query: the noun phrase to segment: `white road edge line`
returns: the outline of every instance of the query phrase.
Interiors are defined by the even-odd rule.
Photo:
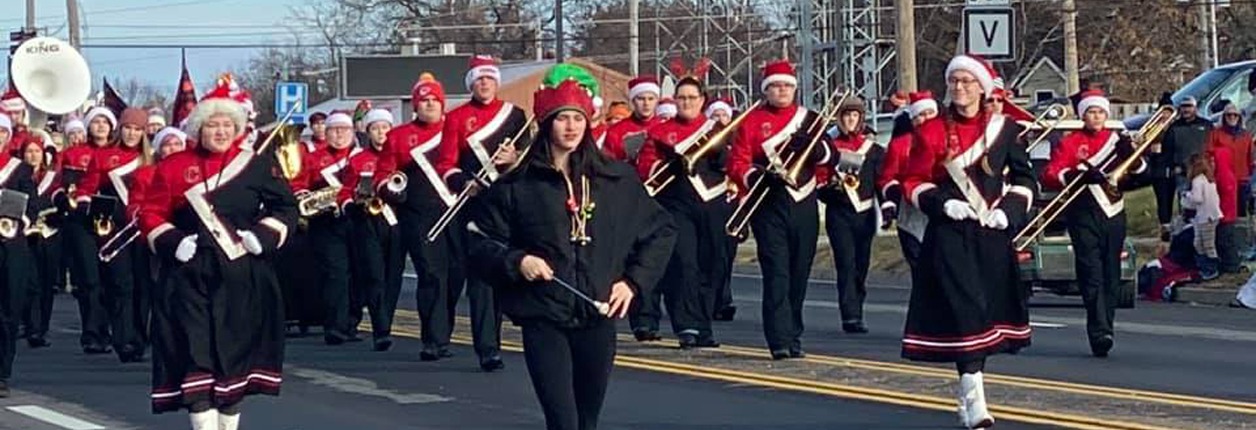
[[[69,430],[102,430],[106,429],[105,427],[36,405],[9,406],[8,410]]]

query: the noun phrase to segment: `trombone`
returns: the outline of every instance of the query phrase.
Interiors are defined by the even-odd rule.
[[[1107,175],[1107,182],[1100,184],[1109,197],[1114,198],[1121,196],[1117,186],[1146,150],[1159,139],[1177,117],[1177,111],[1171,106],[1163,106],[1157,110],[1143,127],[1131,136],[1135,146],[1134,151],[1130,154]],[[1044,207],[1038,213],[1012,240],[1015,250],[1021,252],[1028,248],[1064,211],[1089,185],[1082,182],[1082,175],[1078,175],[1066,185],[1060,193]],[[1118,159],[1112,157],[1110,161],[1094,168],[1102,169]]]
[[[1049,106],[1043,113],[1036,117],[1030,125],[1018,135],[1017,140],[1023,138],[1030,132],[1034,130],[1041,130],[1041,132],[1035,139],[1027,145],[1026,150],[1027,153],[1032,151],[1048,137],[1061,123],[1068,118],[1068,110],[1064,105],[1057,103]],[[1045,123],[1043,120],[1053,116],[1055,117],[1049,123]]]
[[[675,179],[677,175],[673,168],[674,163],[682,163],[686,172],[693,172],[698,162],[709,153],[717,148],[724,146],[726,141],[745,119],[751,111],[756,110],[763,102],[758,101],[735,118],[726,126],[713,135],[703,136],[697,145],[695,149],[679,156],[670,158],[647,178],[644,184],[649,195],[653,198]]]
[[[428,242],[434,242],[453,220],[469,200],[473,193],[476,186],[474,183],[468,183],[458,195],[455,202],[444,212],[429,231],[427,235]],[[500,145],[489,158],[489,163],[493,162],[505,147],[514,147],[516,143],[525,133],[529,132],[536,120],[534,116],[529,118],[522,128],[511,138]],[[504,173],[512,171],[522,163],[534,145],[529,144],[518,156],[515,161]],[[474,182],[489,182],[489,165],[484,165],[475,175]]]
[[[776,160],[769,160],[769,169],[752,184],[746,196],[736,208],[725,225],[726,233],[731,236],[740,238],[744,237],[749,221],[762,203],[770,189],[765,179],[769,174],[780,174],[789,186],[797,187],[797,182],[814,149],[833,120],[837,110],[852,94],[848,89],[842,88],[832,93],[815,121],[808,127],[806,135],[812,138],[803,150],[790,153],[782,165]]]

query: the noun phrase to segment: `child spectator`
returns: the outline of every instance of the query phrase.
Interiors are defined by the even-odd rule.
[[[1195,237],[1195,247],[1201,279],[1210,280],[1218,277],[1218,256],[1216,244],[1216,228],[1222,216],[1220,200],[1217,188],[1215,173],[1215,163],[1210,154],[1206,152],[1192,156],[1190,160],[1189,173],[1191,187],[1183,208],[1195,212],[1192,220]]]

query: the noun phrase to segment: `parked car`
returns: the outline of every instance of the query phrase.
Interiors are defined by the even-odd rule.
[[[1256,60],[1238,62],[1225,64],[1203,72],[1171,95],[1172,102],[1176,105],[1189,96],[1197,99],[1201,114],[1216,122],[1227,101],[1233,102],[1241,108],[1246,107],[1253,97],[1247,89],[1247,84],[1252,71],[1256,69]],[[1151,115],[1144,114],[1130,117],[1125,120],[1126,129],[1133,130],[1140,128]]]

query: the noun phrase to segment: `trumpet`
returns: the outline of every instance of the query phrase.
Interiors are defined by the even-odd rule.
[[[297,196],[298,204],[298,211],[300,216],[308,218],[337,209],[336,197],[339,191],[340,187],[336,186],[329,186],[322,189],[310,192],[304,192]]]
[[[48,224],[48,217],[57,212],[57,208],[50,208],[40,212],[33,224],[26,229],[25,234],[28,236],[38,235],[44,238],[49,238],[58,232],[58,229]]]
[[[385,185],[390,191],[397,193],[404,191],[408,184],[408,178],[403,172],[395,172],[387,178]],[[382,198],[376,195],[371,195],[366,204],[367,211],[370,215],[377,216],[384,212],[385,204]]]
[[[655,196],[675,179],[677,175],[672,168],[673,164],[677,162],[683,163],[686,172],[693,172],[698,162],[710,152],[724,145],[726,141],[745,119],[750,112],[757,109],[763,102],[758,101],[735,118],[725,127],[713,135],[703,136],[703,140],[693,146],[697,149],[668,160],[665,164],[653,172],[644,184],[649,195]]]
[[[113,220],[108,215],[94,220],[93,225],[94,223],[95,232],[98,237],[107,237],[112,233],[114,226]]]
[[[0,236],[7,240],[16,237],[18,225],[17,221],[8,217],[0,218]]]
[[[809,144],[801,151],[791,152],[783,164],[784,170],[781,174],[786,183],[793,187],[798,187],[797,183],[802,171],[823,134],[824,130],[828,129],[836,114],[839,107],[852,95],[848,89],[842,88],[832,93],[817,118],[808,128],[806,136],[811,138]],[[745,236],[750,219],[762,203],[770,189],[765,179],[766,175],[778,173],[767,172],[752,184],[746,196],[735,209],[725,226],[726,233],[731,236],[740,238]],[[769,164],[776,165],[776,160]],[[778,169],[783,168],[778,166],[772,169]]]
[[[857,190],[860,184],[860,179],[857,174],[850,173],[843,174],[842,182],[843,186],[851,190]]]
[[[1120,198],[1120,191],[1117,186],[1146,150],[1161,137],[1177,117],[1177,111],[1171,106],[1163,106],[1157,110],[1143,127],[1131,136],[1135,146],[1135,150],[1107,174],[1108,181],[1100,184],[1109,198]],[[1041,210],[1011,241],[1018,253],[1029,247],[1064,211],[1087,187],[1080,175],[1067,184],[1062,191]],[[1116,158],[1111,161],[1094,168],[1103,169],[1112,163]]]

